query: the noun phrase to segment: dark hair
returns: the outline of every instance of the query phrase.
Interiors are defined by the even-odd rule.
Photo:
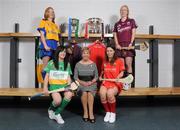
[[[63,46],[58,46],[55,52],[53,60],[54,65],[57,70],[59,70],[59,53],[67,49]],[[64,70],[68,69],[67,68],[68,62],[67,56],[65,56],[64,61]]]
[[[67,44],[66,47],[66,49],[72,48],[72,45],[71,44]]]
[[[110,62],[111,66],[112,65],[113,65],[117,58],[116,51],[115,44],[112,43],[110,44],[106,47],[106,55],[105,53],[106,62]],[[107,48],[109,48],[109,47],[113,49],[115,52],[113,58],[112,57],[111,61],[109,61],[109,59],[107,55]]]

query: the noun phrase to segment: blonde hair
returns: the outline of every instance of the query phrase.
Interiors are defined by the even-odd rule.
[[[48,20],[49,17],[49,13],[48,12],[51,8],[54,12],[54,9],[51,7],[49,7],[45,9],[44,16],[44,20]],[[55,23],[55,15],[54,13],[54,17],[52,21],[53,22]]]
[[[126,5],[122,5],[120,8],[120,13],[122,9],[122,8],[126,8],[127,10],[127,17],[129,17],[129,7]]]
[[[90,54],[90,51],[88,47],[83,47],[82,49],[82,53],[86,51],[88,51]]]

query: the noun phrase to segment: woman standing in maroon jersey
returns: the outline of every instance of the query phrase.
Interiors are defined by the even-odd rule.
[[[129,9],[127,5],[122,5],[120,9],[120,16],[121,16],[120,20],[116,23],[115,23],[113,32],[114,36],[115,43],[116,45],[117,53],[118,57],[124,58],[126,66],[127,73],[130,74],[132,73],[132,64],[133,58],[135,55],[135,50],[125,50],[121,48],[126,47],[134,46],[133,45],[133,43],[135,39],[136,30],[137,26],[135,20],[130,18],[129,17]],[[130,86],[130,84],[124,84],[124,89],[127,90]]]

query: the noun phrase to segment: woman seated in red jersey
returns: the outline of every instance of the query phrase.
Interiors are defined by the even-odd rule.
[[[105,110],[106,114],[104,118],[104,122],[114,123],[116,119],[116,100],[115,96],[121,92],[122,88],[122,83],[118,83],[109,81],[103,81],[100,88],[100,94],[101,102]],[[124,64],[124,60],[117,57],[115,53],[115,46],[114,44],[110,44],[106,49],[106,58],[102,66],[102,72],[100,78],[100,79],[104,78],[111,79],[121,78],[123,76],[125,68]]]

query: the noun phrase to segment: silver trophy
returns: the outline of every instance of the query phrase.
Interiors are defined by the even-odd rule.
[[[72,18],[71,23],[72,29],[72,33],[75,33],[78,25],[78,22],[79,20],[75,18]]]
[[[75,18],[72,18],[70,23],[65,23],[61,24],[60,29],[61,29],[61,33],[68,33],[68,26],[71,26],[71,33],[74,33],[78,30],[76,30],[78,26],[79,22],[78,24],[79,20]]]
[[[101,33],[101,27],[102,19],[100,18],[89,18],[88,21],[89,29],[89,33],[98,34],[96,33]]]

